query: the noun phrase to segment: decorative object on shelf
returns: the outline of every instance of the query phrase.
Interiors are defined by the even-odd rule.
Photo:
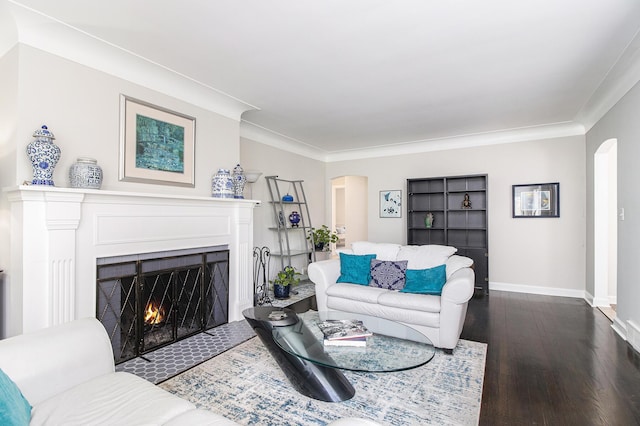
[[[278,212],[278,219],[280,227],[284,228],[285,226],[286,228],[285,216],[283,211],[282,210]]]
[[[294,197],[288,193],[282,197],[282,201],[285,202],[292,202],[294,201]]]
[[[428,228],[432,228],[433,224],[434,224],[434,217],[433,213],[429,212],[428,212],[425,217],[425,227]]]
[[[267,304],[271,305],[272,302],[268,291],[267,278],[269,274],[269,269],[270,249],[265,246],[261,248],[255,247],[253,251],[254,265],[253,271],[254,293],[254,305],[258,306],[267,305]]]
[[[289,294],[291,285],[295,285],[299,283],[300,279],[300,274],[294,270],[296,269],[290,265],[285,267],[282,271],[278,272],[275,278],[271,282],[273,285],[274,297],[277,299],[285,299],[289,298]]]
[[[380,191],[380,218],[401,218],[401,190],[390,190],[388,191]]]
[[[212,196],[215,198],[234,198],[234,191],[233,180],[228,169],[224,169],[220,168],[217,172],[212,178]]]
[[[54,182],[52,178],[55,167],[61,156],[61,151],[59,147],[52,142],[56,138],[48,129],[46,125],[43,125],[33,133],[34,140],[27,145],[26,151],[32,164],[33,170],[33,178],[31,183],[35,185],[42,185],[55,186]]]
[[[233,184],[234,198],[240,199],[244,199],[243,193],[245,184],[247,180],[242,167],[238,163],[233,170],[232,181],[233,179]]]
[[[461,207],[463,209],[471,209],[472,207],[469,194],[467,193],[465,193],[464,198],[462,202]]]
[[[512,190],[513,201],[512,202],[512,218],[560,217],[559,194],[559,183],[543,183],[541,184],[535,184],[513,185]]]
[[[132,181],[194,187],[195,183],[195,118],[138,100],[121,95],[120,106],[120,162],[119,179],[123,181]]]
[[[326,225],[322,225],[319,229],[313,228],[313,227],[309,229],[308,234],[306,238],[312,242],[316,251],[329,251],[331,243],[337,243],[339,239],[337,233],[331,231]]]
[[[297,211],[293,211],[289,216],[289,221],[291,222],[291,226],[294,227],[298,227],[301,219],[300,215]]]
[[[71,187],[75,188],[100,189],[103,177],[102,170],[95,159],[84,157],[78,157],[77,161],[69,168],[69,182]]]

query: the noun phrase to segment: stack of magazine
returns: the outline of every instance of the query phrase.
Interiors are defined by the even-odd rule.
[[[324,335],[324,345],[329,346],[366,346],[366,338],[374,334],[366,328],[362,321],[349,319],[347,320],[327,320],[316,323]]]

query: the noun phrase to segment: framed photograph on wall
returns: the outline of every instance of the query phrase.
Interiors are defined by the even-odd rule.
[[[541,184],[512,185],[512,218],[519,218],[560,217],[559,183],[545,183]]]
[[[120,156],[119,179],[123,181],[128,181],[193,187],[195,183],[195,118],[138,100],[121,95],[120,114]]]
[[[380,208],[380,218],[401,218],[402,203],[402,199],[401,190],[388,190],[386,191],[380,191],[380,200],[379,204]]]

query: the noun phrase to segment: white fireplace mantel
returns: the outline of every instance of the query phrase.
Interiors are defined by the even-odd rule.
[[[230,251],[229,274],[229,321],[242,319],[242,310],[253,305],[252,260],[253,238],[253,209],[259,201],[174,195],[75,189],[29,185],[5,189],[11,206],[11,259],[8,271],[8,297],[4,307],[8,309],[6,334],[14,335],[69,321],[78,318],[96,315],[96,258],[223,245],[227,245]]]

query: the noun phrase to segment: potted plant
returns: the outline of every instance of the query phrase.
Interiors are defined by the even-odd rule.
[[[299,276],[302,274],[296,272],[294,267],[290,266],[286,266],[283,270],[278,272],[273,280],[269,281],[273,284],[274,297],[277,299],[286,299],[289,297],[290,287],[292,285],[298,284],[300,280]]]
[[[322,225],[321,228],[310,228],[307,239],[311,241],[316,251],[328,251],[330,247],[330,243],[334,243],[338,242],[338,237],[337,233],[331,231],[326,225]]]

